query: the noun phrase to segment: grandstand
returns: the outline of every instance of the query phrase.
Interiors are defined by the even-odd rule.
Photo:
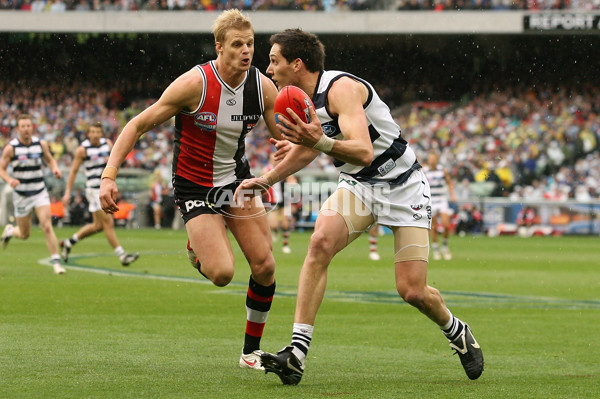
[[[503,198],[507,210],[514,202],[554,200],[591,204],[580,218],[591,220],[589,232],[599,232],[593,217],[598,202],[600,121],[599,64],[596,53],[600,15],[594,12],[599,2],[529,2],[511,2],[519,10],[489,11],[410,11],[384,12],[363,10],[368,2],[342,2],[337,5],[362,4],[360,12],[282,11],[256,11],[251,14],[257,30],[256,66],[264,71],[267,64],[268,36],[276,30],[296,26],[318,33],[328,49],[326,69],[343,69],[370,80],[393,110],[405,135],[421,155],[432,149],[442,149],[442,161],[450,168],[463,202],[472,203],[486,197]],[[82,140],[84,129],[92,121],[101,120],[109,136],[116,137],[126,121],[154,100],[171,80],[198,62],[213,57],[213,39],[209,32],[215,14],[208,12],[113,12],[33,13],[7,10],[0,11],[1,64],[0,95],[0,143],[2,147],[12,134],[16,115],[24,110],[36,116],[38,133],[51,143],[54,154],[65,169],[70,166],[72,149]],[[173,128],[168,123],[145,135],[125,163],[143,177],[170,157]],[[255,170],[264,167],[269,150],[265,129],[260,127],[248,138],[249,157]],[[327,178],[332,168],[327,157],[318,158],[305,178],[309,180]],[[517,211],[500,211],[503,223],[515,217]],[[143,192],[144,182],[128,185],[130,192]],[[493,8],[508,2],[482,1]],[[378,2],[376,7],[392,8],[390,2]],[[12,1],[7,8],[17,9],[20,2]],[[498,216],[490,217],[489,225],[497,223]],[[462,2],[465,10],[476,2]],[[450,2],[416,2],[437,5]],[[123,6],[142,3],[122,2]],[[553,8],[566,11],[544,11]]]

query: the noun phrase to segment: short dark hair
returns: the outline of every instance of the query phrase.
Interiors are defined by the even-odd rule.
[[[103,131],[103,127],[101,123],[102,122],[95,122],[88,126],[87,132],[88,131],[89,132],[92,127],[97,128],[98,128],[102,131]]]
[[[31,115],[26,113],[22,113],[17,116],[17,122],[21,120],[27,119],[32,120],[32,119]]]
[[[283,57],[290,63],[294,60],[298,58],[302,60],[306,67],[311,72],[318,72],[324,69],[325,47],[316,35],[304,31],[298,28],[294,29],[287,29],[281,32],[275,34],[270,37],[270,45],[278,44]]]

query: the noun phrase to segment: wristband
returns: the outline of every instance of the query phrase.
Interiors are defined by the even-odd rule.
[[[108,165],[109,166],[106,166],[101,176],[101,180],[105,178],[107,178],[114,181],[115,180],[117,175],[118,169],[117,167]]]
[[[313,149],[317,150],[326,154],[330,153],[333,147],[335,140],[326,136],[324,133],[319,140],[313,147]]]
[[[265,179],[266,180],[269,187],[273,186],[274,184],[278,182],[280,178],[278,173],[273,169],[263,175],[260,177]]]

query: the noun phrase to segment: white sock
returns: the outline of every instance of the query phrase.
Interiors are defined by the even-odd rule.
[[[123,246],[118,246],[114,251],[116,255],[120,257],[125,254],[125,252],[123,248],[121,247]]]
[[[314,328],[314,326],[306,324],[298,323],[294,323],[293,328],[292,342],[291,345],[293,348],[292,352],[303,365],[311,342]]]

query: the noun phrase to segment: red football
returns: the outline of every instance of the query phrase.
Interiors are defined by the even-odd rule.
[[[294,121],[289,115],[286,110],[286,108],[290,108],[306,123],[310,123],[310,118],[309,107],[314,106],[311,100],[303,90],[295,86],[289,85],[283,88],[278,94],[275,100],[274,108],[276,123],[283,123],[278,117],[281,115],[288,119],[292,124]]]

